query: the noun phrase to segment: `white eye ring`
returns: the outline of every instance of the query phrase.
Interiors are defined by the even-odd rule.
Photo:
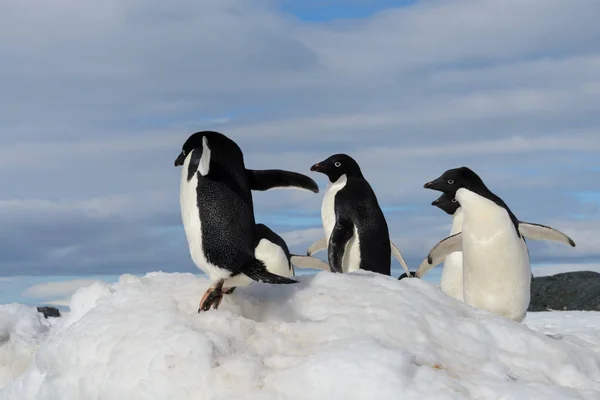
[[[447,181],[448,183],[448,184],[452,185],[454,182],[455,181],[451,179]]]
[[[186,151],[184,150],[182,150],[182,155],[185,156],[186,156]]]
[[[341,162],[335,162],[334,165],[336,167],[340,167],[341,166]]]
[[[453,202],[451,203],[456,203],[457,201],[456,197],[455,199],[454,197],[451,201]]]

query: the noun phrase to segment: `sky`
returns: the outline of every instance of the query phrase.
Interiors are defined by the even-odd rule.
[[[321,236],[320,207],[327,182],[325,176],[308,171],[311,165],[335,153],[347,153],[357,160],[385,212],[392,238],[414,270],[434,244],[449,234],[451,219],[429,203],[440,195],[421,186],[450,168],[469,165],[521,220],[551,225],[570,235],[578,243],[575,249],[557,243],[529,242],[532,264],[594,265],[600,262],[600,24],[600,3],[596,0],[423,0],[419,1],[209,0],[107,0],[103,2],[20,0],[0,0],[0,183],[0,276],[78,277],[141,274],[152,271],[199,272],[191,261],[179,214],[179,170],[172,165],[188,135],[201,130],[218,130],[241,145],[248,168],[279,168],[305,173],[318,181],[321,193],[283,190],[254,194],[256,216],[285,238],[292,251],[300,253]]]

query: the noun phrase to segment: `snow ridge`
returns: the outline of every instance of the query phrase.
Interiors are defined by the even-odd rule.
[[[125,275],[115,284],[97,283],[77,291],[71,299],[71,312],[52,323],[17,305],[0,308],[1,333],[11,332],[9,341],[0,343],[0,354],[9,355],[5,347],[12,342],[13,348],[29,349],[28,369],[1,376],[0,400],[163,399],[426,399],[600,399],[600,337],[592,331],[600,325],[600,312],[529,313],[523,325],[477,309],[444,295],[435,285],[416,279],[402,280],[362,271],[347,274],[321,272],[313,276],[300,276],[300,284],[275,286],[256,283],[225,297],[219,310],[196,314],[198,301],[209,282],[190,274],[151,273],[141,278]],[[3,356],[0,368],[10,369]],[[19,314],[19,322],[6,316]],[[15,328],[20,323],[30,329]],[[4,326],[7,317],[13,324]]]

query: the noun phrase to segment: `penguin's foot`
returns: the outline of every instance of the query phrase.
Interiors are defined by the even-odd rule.
[[[221,303],[223,296],[223,289],[222,291],[223,283],[223,279],[212,286],[206,291],[201,300],[199,306],[198,313],[209,310],[212,308],[216,310]]]

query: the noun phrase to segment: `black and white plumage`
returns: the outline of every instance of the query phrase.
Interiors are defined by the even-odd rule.
[[[425,272],[445,259],[447,255],[461,250],[463,261],[463,287],[464,301],[472,306],[498,314],[517,321],[523,321],[530,299],[530,288],[531,276],[529,256],[524,236],[536,239],[555,240],[575,246],[574,241],[561,232],[549,227],[519,221],[514,214],[502,199],[490,191],[477,174],[467,167],[462,167],[447,171],[438,178],[424,185],[425,188],[442,191],[452,198],[456,198],[462,209],[463,217],[461,231],[441,241],[433,248],[416,273],[417,277],[421,277]]]
[[[250,170],[245,167],[242,151],[236,143],[223,134],[211,130],[193,133],[186,141],[174,164],[182,167],[180,194],[181,215],[192,259],[197,266],[208,275],[212,283],[200,302],[199,312],[218,307],[222,299],[222,288],[226,281],[242,274],[256,281],[275,284],[288,284],[298,282],[292,279],[274,274],[268,271],[263,262],[255,258],[256,228],[251,190],[266,190],[278,187],[296,187],[318,193],[318,185],[310,178],[301,174],[280,170]]]
[[[391,250],[388,226],[373,189],[364,177],[359,166],[355,160],[346,154],[336,154],[319,163],[312,166],[311,171],[323,173],[329,178],[328,188],[322,204],[322,220],[325,233],[325,239],[328,246],[328,258],[331,271],[336,272],[350,272],[361,269],[386,275],[390,275],[390,256]]]
[[[295,276],[294,266],[301,268],[308,268],[324,270],[329,270],[328,264],[320,260],[313,257],[297,255],[291,253],[284,239],[264,224],[258,223],[256,226],[256,233],[254,250],[254,254],[257,259],[263,262],[269,272],[281,276],[291,278]],[[223,290],[224,293],[229,294],[233,292],[235,287],[246,286],[253,282],[245,274],[241,274],[226,281]]]

